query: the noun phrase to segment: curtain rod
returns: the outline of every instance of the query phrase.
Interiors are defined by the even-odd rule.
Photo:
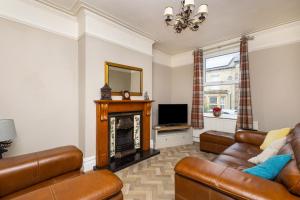
[[[204,52],[213,51],[211,50],[220,49],[225,47],[229,47],[233,45],[241,43],[240,42],[240,40],[239,40],[229,43],[221,45],[220,45],[206,49],[204,48],[202,48]],[[255,37],[253,36],[243,36],[241,37],[245,37],[249,40],[254,40]]]

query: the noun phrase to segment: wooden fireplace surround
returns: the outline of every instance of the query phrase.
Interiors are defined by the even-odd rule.
[[[151,109],[151,105],[153,101],[149,100],[95,100],[96,106],[96,168],[103,168],[109,165],[109,142],[108,123],[108,113],[133,112],[138,111],[142,112],[142,118],[143,130],[141,134],[142,144],[142,150],[146,151],[150,149],[150,125]]]

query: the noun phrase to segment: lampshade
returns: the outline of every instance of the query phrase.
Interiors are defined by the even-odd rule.
[[[0,142],[11,140],[15,138],[16,136],[16,131],[14,123],[15,122],[11,119],[0,119]]]
[[[202,6],[201,4],[198,10],[198,13],[196,14],[202,14],[206,15],[208,12],[208,6],[206,4],[202,4]]]
[[[190,6],[194,6],[194,0],[185,0],[184,5],[185,7]]]
[[[173,8],[172,7],[168,7],[165,9],[164,16],[172,16],[173,14]]]

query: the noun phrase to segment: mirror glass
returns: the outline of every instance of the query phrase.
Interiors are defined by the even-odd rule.
[[[117,64],[111,63],[107,63],[106,66],[106,82],[112,89],[112,94],[115,95],[120,95],[122,90],[126,90],[130,92],[132,97],[133,96],[141,96],[142,94],[142,69],[140,68],[133,67]]]

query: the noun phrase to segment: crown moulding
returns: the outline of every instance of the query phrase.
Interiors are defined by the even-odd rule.
[[[135,31],[125,27],[123,24],[117,23],[90,10],[80,5],[76,16],[63,12],[52,5],[48,5],[45,3],[40,3],[41,0],[10,0],[8,1],[0,1],[0,17],[12,21],[36,28],[72,39],[79,40],[83,35],[95,37],[141,53],[147,55],[152,56],[152,46],[155,41]]]
[[[276,47],[284,45],[296,43],[300,42],[300,21],[296,21],[290,23],[271,28],[256,32],[248,34],[249,37],[254,37],[254,40],[249,41],[249,52],[252,52]],[[153,62],[162,65],[170,67],[180,67],[190,65],[192,65],[193,61],[193,55],[192,57],[193,50],[187,51],[173,55],[167,54],[157,49],[153,49]],[[238,51],[239,45],[240,37],[230,39],[226,40],[213,43],[213,44],[201,47],[204,51],[204,55],[215,56],[221,53],[225,53],[232,52],[233,49]]]
[[[49,6],[66,14],[74,16],[78,16],[81,10],[85,10],[84,9],[94,13],[95,14],[105,18],[111,21],[128,29],[145,37],[150,39],[154,41],[158,41],[155,39],[154,40],[154,36],[135,27],[129,24],[118,18],[113,16],[106,12],[100,9],[96,8],[92,6],[87,3],[78,0],[68,9],[62,7],[47,0],[34,0],[45,5]]]

